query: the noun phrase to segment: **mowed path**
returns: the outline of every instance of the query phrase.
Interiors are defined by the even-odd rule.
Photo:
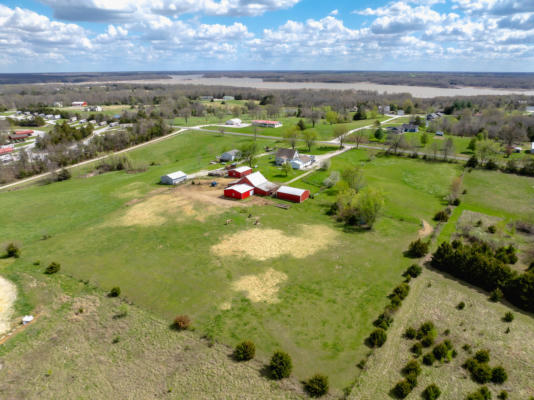
[[[13,312],[13,306],[16,299],[16,287],[13,283],[6,279],[0,276],[0,335],[10,330],[11,324],[11,320]]]

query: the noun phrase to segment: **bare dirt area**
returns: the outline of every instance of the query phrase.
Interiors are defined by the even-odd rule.
[[[424,238],[430,236],[433,232],[433,228],[426,220],[422,220],[422,227],[418,232],[419,239],[420,238]]]
[[[211,247],[211,250],[215,255],[223,257],[236,256],[247,256],[253,259],[263,261],[279,257],[283,255],[290,255],[296,258],[305,258],[327,248],[334,243],[338,234],[335,230],[323,225],[301,225],[295,228],[295,234],[289,235],[280,230],[256,228],[243,231],[227,236],[219,243]],[[245,245],[236,248],[235,243],[244,243]]]
[[[170,220],[181,221],[185,219],[194,219],[201,222],[205,221],[210,216],[219,214],[233,207],[244,207],[253,205],[264,204],[264,200],[257,198],[253,198],[244,202],[230,200],[223,197],[223,189],[226,183],[233,180],[217,180],[218,184],[216,187],[211,187],[208,182],[194,184],[185,184],[175,188],[169,189],[164,188],[154,191],[147,198],[134,198],[126,204],[128,208],[125,214],[107,224],[113,226],[160,226]]]
[[[11,321],[13,313],[13,306],[15,302],[17,294],[16,286],[8,280],[0,276],[0,335],[8,331],[11,327]]]
[[[233,290],[240,292],[246,292],[247,298],[253,302],[259,302],[276,303],[280,300],[277,297],[280,284],[287,280],[287,275],[271,268],[264,273],[257,275],[250,275],[244,276],[232,284]]]

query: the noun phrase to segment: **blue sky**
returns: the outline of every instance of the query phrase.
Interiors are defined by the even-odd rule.
[[[338,0],[44,0],[4,0],[0,5],[0,72],[45,72],[133,70],[197,70],[290,69],[479,71],[534,72],[534,0],[404,0],[400,1]]]

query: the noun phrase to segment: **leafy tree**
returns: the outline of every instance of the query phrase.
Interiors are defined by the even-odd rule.
[[[492,140],[483,140],[478,143],[476,151],[476,154],[480,163],[480,164],[484,165],[499,153],[500,149],[500,145],[496,142]]]
[[[355,114],[354,115],[353,120],[358,121],[367,119],[367,114],[365,108],[366,107],[362,104],[359,104],[357,108],[358,108]]]
[[[474,155],[468,159],[468,160],[465,165],[468,168],[476,168],[478,165],[478,158]]]
[[[317,374],[308,380],[304,382],[304,388],[307,393],[312,397],[320,397],[328,393],[329,387],[328,376]]]
[[[419,276],[422,272],[422,267],[416,264],[412,264],[402,275],[406,277],[409,276],[413,278],[415,278]]]
[[[315,144],[318,138],[318,134],[316,130],[312,128],[313,129],[307,129],[302,131],[302,135],[307,147],[308,151],[311,151],[312,146]]]
[[[246,143],[241,147],[240,151],[242,159],[252,168],[256,160],[256,156],[258,153],[259,149],[257,143],[258,142],[253,141],[251,142]]]
[[[348,187],[352,189],[357,193],[362,189],[365,184],[362,169],[356,166],[351,166],[342,171],[341,176],[343,180],[347,183]]]
[[[387,335],[384,329],[380,328],[376,328],[370,335],[368,339],[368,342],[371,347],[382,347],[384,343],[385,343],[387,339]]]
[[[285,132],[284,133],[284,138],[286,142],[290,145],[292,149],[295,149],[298,138],[298,130],[296,126],[292,126],[288,128],[287,128]]]
[[[325,118],[327,122],[331,125],[332,125],[338,122],[339,115],[338,114],[338,113],[332,110],[328,110],[325,114]]]
[[[340,148],[343,148],[343,144],[345,139],[346,134],[348,133],[348,129],[346,126],[340,125],[336,125],[333,129],[333,135],[334,139],[338,139],[340,144]]]
[[[427,242],[423,242],[420,238],[415,241],[410,243],[409,248],[407,252],[407,255],[414,258],[419,258],[423,257],[428,253],[429,249],[429,243]]]
[[[281,167],[283,172],[284,172],[285,176],[287,177],[290,172],[292,171],[292,167],[290,163],[286,161]]]
[[[374,137],[378,140],[380,141],[381,140],[384,138],[384,130],[383,132],[382,128],[378,128],[374,133]]]
[[[367,134],[362,130],[358,130],[360,131],[356,131],[352,136],[352,139],[356,145],[356,149],[358,149],[360,144],[365,143],[367,140]]]
[[[297,125],[299,129],[299,130],[304,131],[306,130],[306,125],[304,121],[302,120],[304,119],[300,119],[297,124]]]
[[[428,143],[429,139],[429,135],[425,132],[423,132],[420,136],[420,142],[423,147],[425,147]]]
[[[250,341],[244,341],[239,344],[238,344],[234,350],[233,356],[235,360],[240,361],[248,361],[254,358],[256,349],[254,343]]]
[[[68,180],[71,178],[71,174],[70,171],[65,168],[62,168],[58,174],[57,177],[57,181],[59,182],[63,181]]]
[[[276,351],[273,355],[270,362],[269,367],[272,379],[279,380],[289,377],[292,371],[292,364],[291,357],[286,353],[282,351]]]
[[[475,137],[471,139],[468,145],[467,149],[473,152],[473,154],[476,150],[477,146],[477,137],[476,139]]]

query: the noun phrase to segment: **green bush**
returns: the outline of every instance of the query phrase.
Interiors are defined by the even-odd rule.
[[[276,351],[273,355],[270,362],[269,367],[270,374],[272,379],[279,380],[289,377],[292,371],[292,364],[291,357],[286,353],[282,351]]]
[[[473,154],[468,160],[465,165],[465,167],[470,168],[476,168],[478,165],[478,160],[476,156],[474,155]]]
[[[61,267],[59,263],[53,262],[45,269],[45,274],[54,274],[60,271]]]
[[[446,344],[445,343],[441,343],[434,347],[434,348],[432,352],[435,357],[436,360],[443,360],[447,355],[449,350]]]
[[[497,288],[491,292],[490,296],[490,300],[493,302],[496,302],[501,301],[504,295],[501,289]]]
[[[409,293],[410,287],[408,284],[404,283],[402,283],[393,290],[393,295],[397,295],[401,300],[403,300],[407,297]]]
[[[20,256],[20,251],[19,247],[15,244],[13,243],[11,243],[7,245],[5,249],[7,257],[19,258]]]
[[[422,354],[422,348],[423,348],[421,343],[420,342],[416,342],[411,348],[411,351],[414,355],[419,356]]]
[[[430,335],[426,335],[421,341],[422,346],[426,348],[427,348],[433,345],[434,343],[434,338]]]
[[[248,361],[254,358],[255,354],[255,345],[253,342],[249,341],[243,341],[235,347],[233,355],[234,359],[238,361]]]
[[[504,321],[509,323],[513,321],[514,319],[515,318],[513,313],[511,312],[506,312],[503,318],[503,322]]]
[[[505,370],[502,366],[498,366],[498,367],[493,368],[491,378],[492,383],[500,384],[504,383],[507,379],[507,374]]]
[[[404,335],[404,337],[411,340],[416,338],[417,333],[416,329],[412,327],[408,327],[405,332]]]
[[[435,400],[439,398],[441,394],[441,391],[437,385],[434,384],[428,385],[422,393],[422,398],[425,400]]]
[[[111,297],[116,297],[120,296],[121,292],[121,291],[120,287],[114,287],[110,290],[109,295]]]
[[[487,387],[483,386],[477,391],[470,394],[466,397],[466,400],[491,400],[491,393]]]
[[[412,264],[403,274],[403,276],[408,277],[408,276],[414,278],[418,277],[422,272],[422,267],[416,264]]]
[[[485,363],[489,362],[490,359],[489,350],[480,350],[476,352],[474,357],[476,361],[477,361],[480,363]]]
[[[432,321],[426,321],[419,327],[418,332],[418,337],[419,339],[423,337],[433,333],[435,331],[435,327]]]
[[[320,374],[316,374],[311,378],[307,381],[304,382],[304,388],[307,393],[312,397],[320,397],[328,393],[329,387],[328,377]]]
[[[403,399],[407,397],[411,392],[413,390],[413,386],[406,379],[401,381],[400,381],[396,384],[392,390],[392,392],[393,396],[399,399]]]
[[[459,303],[456,308],[459,310],[463,310],[465,307],[465,301],[464,303],[463,301]]]
[[[494,225],[492,225],[488,227],[487,230],[490,234],[495,234],[497,229],[496,228]]]
[[[486,383],[490,381],[492,377],[492,371],[488,364],[484,363],[477,363],[477,364],[473,369],[471,372],[473,379],[474,380],[478,383],[482,384]]]
[[[387,339],[387,335],[385,331],[381,328],[377,328],[377,329],[373,331],[370,335],[368,339],[368,342],[371,347],[382,347],[384,343],[385,343]]]
[[[504,390],[499,393],[498,398],[500,400],[507,400],[509,396],[507,391],[504,391]]]
[[[415,360],[410,360],[405,366],[402,370],[403,375],[407,376],[408,375],[413,375],[418,376],[421,372],[421,368],[419,362]]]
[[[71,178],[71,174],[70,171],[64,168],[62,168],[60,172],[57,175],[57,181],[59,182],[63,181],[68,180]]]
[[[437,222],[447,222],[449,218],[449,214],[444,210],[443,210],[436,213],[433,219]]]
[[[431,352],[424,355],[422,360],[424,364],[428,366],[432,366],[435,360],[435,357],[433,353]]]
[[[423,257],[428,253],[429,249],[429,243],[427,242],[422,241],[421,239],[417,239],[417,240],[410,243],[407,253],[408,256],[414,258],[419,258]]]

